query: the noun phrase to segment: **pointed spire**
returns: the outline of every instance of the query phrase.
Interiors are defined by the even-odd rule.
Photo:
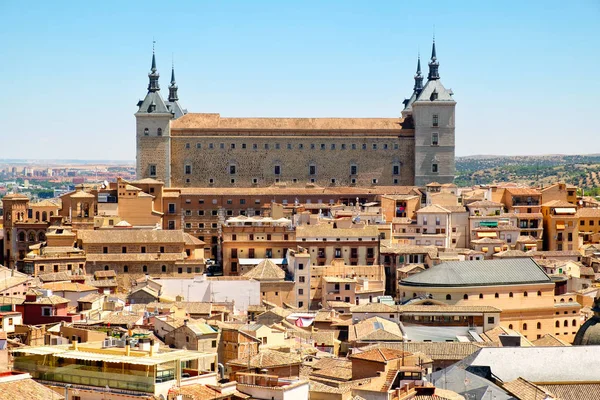
[[[175,80],[174,64],[173,62],[172,67],[171,80],[169,88],[169,94],[168,101],[170,102],[174,102],[179,100],[178,98],[178,94],[177,93],[178,87]]]
[[[428,65],[429,65],[429,69],[428,80],[435,80],[439,79],[439,63],[437,60],[436,50],[435,43],[435,37],[434,35],[433,41],[431,59]]]
[[[159,84],[158,79],[159,81],[159,74],[156,66],[155,51],[154,47],[155,41],[153,41],[153,50],[151,67],[151,71],[148,75],[149,79],[148,91],[151,92],[155,92],[160,90]]]
[[[415,84],[413,89],[415,94],[418,96],[422,90],[423,88],[423,77],[421,73],[420,53],[418,59],[416,75],[414,76]]]

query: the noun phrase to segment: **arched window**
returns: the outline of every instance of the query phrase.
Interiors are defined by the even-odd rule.
[[[527,324],[525,323],[524,322],[522,330],[525,331],[527,330]]]
[[[30,232],[28,235],[28,241],[30,242],[34,242],[36,241],[36,237],[34,232]]]
[[[509,295],[510,298],[514,297],[513,296],[513,292],[510,292]]]
[[[157,130],[157,134],[158,136],[162,136],[162,128],[158,128]]]
[[[564,303],[565,302],[564,298],[561,298],[560,301],[560,303]]]
[[[107,265],[105,265],[104,268],[105,271],[108,271],[109,270],[109,266]]]
[[[464,300],[468,300],[468,294],[464,294],[463,299]]]
[[[577,322],[574,318],[572,321],[572,326],[576,326],[577,324]]]
[[[479,294],[479,299],[483,299],[484,297],[482,293]]]
[[[499,298],[499,294],[497,293],[495,293],[495,298]]]
[[[25,232],[21,231],[18,236],[19,237],[19,241],[24,242],[26,240],[26,236]]]
[[[509,324],[509,329],[513,329],[513,325],[511,324]]]
[[[38,236],[38,240],[41,242],[46,240],[45,233],[43,232],[39,232]]]
[[[560,325],[559,321],[556,321],[555,323],[555,327],[558,328],[560,327]]]
[[[523,297],[528,297],[528,292],[525,291],[523,295],[525,296]]]
[[[539,321],[537,324],[537,329],[541,329],[541,324]]]
[[[144,135],[147,136],[149,135],[149,130],[150,129],[146,128],[144,130]]]
[[[40,218],[40,212],[38,211],[37,210],[35,214],[36,216],[35,218],[38,222]]]
[[[42,213],[42,221],[47,221],[47,213],[48,212],[44,211]]]
[[[568,322],[566,319],[563,324],[564,327],[568,327]]]
[[[538,291],[537,294],[537,296],[542,296],[542,295],[541,291]]]
[[[446,295],[446,300],[451,300],[451,295],[449,294]]]
[[[53,210],[52,212],[51,210],[49,214],[50,216],[51,218],[54,214]]]
[[[417,294],[415,293],[414,292],[412,297],[415,298],[417,297]]]
[[[569,298],[569,302],[573,302],[573,299],[571,298]]]
[[[144,273],[146,273],[148,269],[146,265],[145,266],[144,264],[142,269]]]

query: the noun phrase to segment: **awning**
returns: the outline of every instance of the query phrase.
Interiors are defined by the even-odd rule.
[[[487,253],[488,251],[488,247],[483,247],[481,250],[482,252]]]
[[[497,227],[498,225],[498,221],[482,221],[479,223],[480,227]]]
[[[497,232],[477,232],[478,237],[481,238],[489,237],[490,238],[497,238]]]
[[[575,214],[576,212],[576,208],[555,208],[554,210],[556,214]]]
[[[538,246],[535,244],[525,244],[525,247],[528,248],[532,248]]]
[[[494,252],[497,252],[495,253],[502,251],[501,247],[494,247]]]
[[[560,224],[556,224],[556,229],[560,230],[564,230],[565,228],[565,224],[563,223],[558,223]]]

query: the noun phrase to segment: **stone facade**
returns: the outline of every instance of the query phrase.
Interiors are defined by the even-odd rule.
[[[453,181],[455,168],[455,102],[452,98],[452,91],[444,88],[440,82],[434,44],[427,83],[423,86],[419,62],[414,90],[401,115],[395,118],[223,118],[218,114],[188,113],[179,107],[173,72],[168,102],[159,95],[158,75],[154,54],[147,95],[139,104],[136,114],[137,162],[137,179],[151,178],[162,180],[167,187],[264,187],[279,183],[300,187],[310,183],[322,186],[424,185],[431,182],[449,183]]]

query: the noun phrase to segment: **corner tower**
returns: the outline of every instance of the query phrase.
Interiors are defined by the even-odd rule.
[[[432,52],[429,64],[429,71],[426,84],[419,90],[415,89],[403,112],[403,116],[411,115],[414,124],[415,136],[415,186],[423,187],[431,182],[452,183],[455,175],[455,109],[456,103],[453,98],[453,92],[442,85],[439,74],[439,63],[437,59],[435,38],[432,47]]]
[[[138,110],[135,114],[136,120],[136,179],[151,178],[163,181],[166,188],[170,186],[171,162],[171,149],[170,120],[176,117],[171,103],[166,103],[160,95],[159,76],[156,65],[156,59],[153,49],[151,68],[149,78],[148,91],[144,99],[137,102]]]

